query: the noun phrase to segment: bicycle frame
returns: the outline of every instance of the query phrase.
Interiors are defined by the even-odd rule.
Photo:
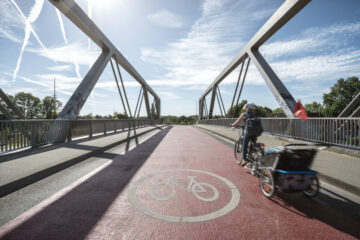
[[[183,190],[188,192],[192,192],[193,188],[193,185],[196,185],[199,189],[200,187],[200,191],[195,191],[198,192],[206,192],[206,190],[202,187],[201,186],[196,179],[198,177],[194,176],[186,176],[188,177],[186,178],[190,180],[187,186],[188,187],[185,187],[181,184],[176,181],[177,180],[186,180],[187,179],[182,178],[176,178],[175,176],[171,176],[168,180],[166,186],[170,184],[174,184],[173,185],[178,187]]]
[[[255,138],[250,138],[249,143],[249,148],[248,152],[250,152],[250,150],[252,150],[254,144],[257,144],[257,137],[253,137]],[[238,141],[241,142],[242,145],[242,141],[244,136],[245,129],[244,131],[245,127],[246,126],[241,126],[239,127],[235,127],[235,128],[243,130],[241,132],[241,136],[240,134],[239,139]],[[260,144],[261,148],[262,147],[264,146]]]

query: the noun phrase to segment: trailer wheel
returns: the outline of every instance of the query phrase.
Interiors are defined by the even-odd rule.
[[[275,191],[275,187],[274,178],[272,172],[268,170],[262,170],[260,174],[260,187],[262,192],[265,196],[269,198],[273,195]]]

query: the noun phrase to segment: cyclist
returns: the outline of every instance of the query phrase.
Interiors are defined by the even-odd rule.
[[[245,131],[242,143],[242,159],[246,161],[248,160],[247,158],[247,154],[248,144],[251,138],[260,136],[263,130],[260,120],[256,117],[253,104],[245,104],[243,108],[245,112],[241,114],[239,118],[232,124],[232,127],[234,127],[243,121],[244,121],[245,125]],[[250,162],[245,168],[253,170]],[[240,164],[241,160],[239,163]]]

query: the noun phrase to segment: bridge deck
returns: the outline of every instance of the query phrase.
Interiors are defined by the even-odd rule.
[[[260,191],[258,180],[236,164],[233,158],[233,149],[227,146],[195,128],[176,126],[161,131],[132,150],[123,155],[116,155],[105,165],[75,182],[0,228],[0,237],[7,239],[216,239],[300,239],[354,239],[360,237],[360,222],[345,215],[320,199],[308,199],[299,194],[278,194],[271,200],[264,197]]]

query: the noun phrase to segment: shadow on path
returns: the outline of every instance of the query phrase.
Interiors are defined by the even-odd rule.
[[[113,163],[102,170],[39,212],[11,231],[4,235],[2,239],[84,239],[92,230],[97,223],[102,217],[113,202],[120,194],[132,178],[146,161],[165,137],[172,127],[167,127],[132,150],[128,151],[123,155],[111,154],[104,153],[104,156],[113,158]]]
[[[318,196],[312,199],[305,196],[301,193],[278,193],[271,198],[272,201],[283,208],[305,218],[316,219],[344,233],[351,235],[356,238],[360,238],[360,221],[359,217],[360,205],[357,204],[340,196],[337,198],[331,196],[320,192]],[[325,189],[323,190],[330,191]]]

